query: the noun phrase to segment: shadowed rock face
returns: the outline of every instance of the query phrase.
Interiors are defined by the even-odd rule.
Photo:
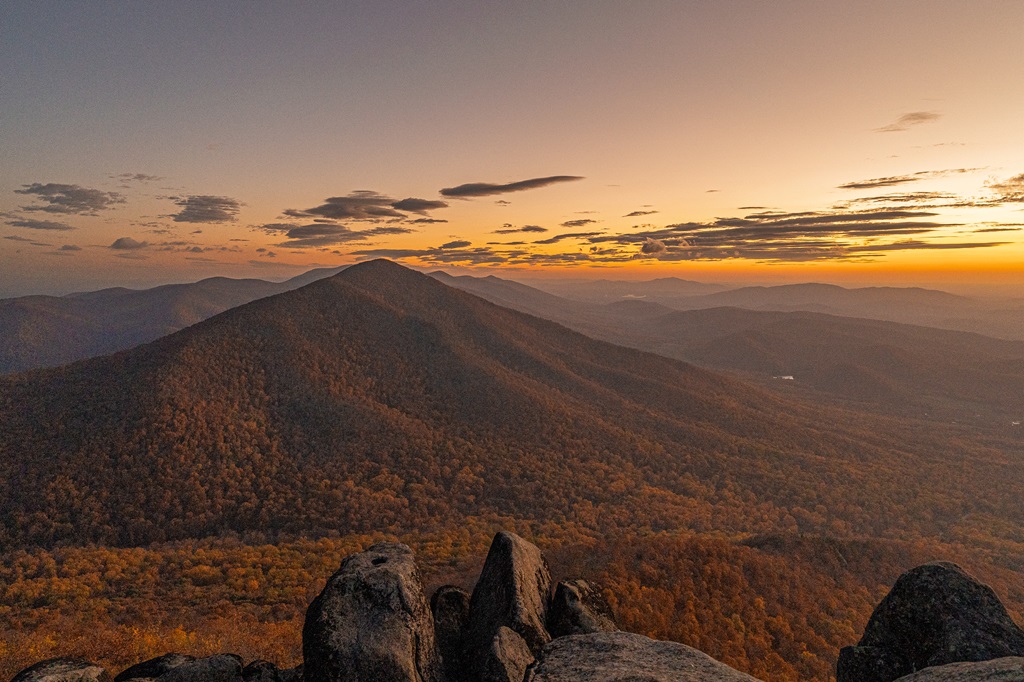
[[[977,581],[954,564],[942,562],[919,566],[902,575],[875,610],[858,645],[841,650],[837,668],[837,682],[889,682],[929,667],[958,662],[978,662],[1009,656],[1024,656],[1024,632],[1014,624],[991,588]]]
[[[467,642],[471,652],[483,653],[491,646],[491,642],[500,627],[507,627],[521,636],[535,656],[551,638],[545,627],[549,605],[551,584],[549,569],[539,549],[513,533],[501,532],[494,537],[482,571],[471,598]]]
[[[242,662],[239,656],[231,654],[219,654],[212,656],[193,660],[177,666],[160,676],[161,682],[242,682]]]
[[[437,589],[431,599],[431,605],[438,651],[441,657],[446,679],[450,682],[457,682],[465,678],[467,673],[464,653],[466,629],[468,624],[470,595],[456,586],[446,585]]]
[[[613,632],[617,630],[612,610],[599,587],[584,580],[563,581],[557,585],[548,618],[548,629],[552,637],[560,637],[577,634],[587,634],[597,632]]]
[[[103,667],[94,664],[83,660],[64,658],[56,658],[42,661],[22,670],[10,682],[109,682],[110,677]]]
[[[124,670],[114,678],[114,682],[123,682],[127,680],[141,678],[157,678],[176,667],[195,660],[193,656],[175,653],[169,653],[132,666]]]
[[[251,662],[243,668],[242,673],[243,682],[280,682],[280,672],[276,665],[270,662],[263,660],[257,660]]]
[[[1005,657],[983,662],[963,662],[931,667],[919,672],[900,678],[897,682],[1024,682],[1024,658],[1018,657]]]
[[[411,551],[407,546],[396,543],[380,543],[363,552],[347,557],[308,610],[303,631],[304,679],[310,682],[330,682],[348,680],[391,682],[440,682],[440,665],[436,649],[433,623]]]
[[[756,679],[715,660],[702,652],[678,643],[653,640],[643,636],[624,632],[613,632],[570,636],[556,639],[544,648],[537,663],[527,673],[526,682],[705,682],[758,682]]]
[[[521,682],[529,665],[534,662],[534,656],[521,636],[507,627],[500,627],[492,640],[492,644],[481,667],[482,671],[479,682]]]

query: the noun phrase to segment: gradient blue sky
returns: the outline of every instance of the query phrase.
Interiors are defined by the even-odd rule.
[[[0,296],[191,280],[213,275],[281,278],[308,268],[387,255],[413,265],[468,267],[485,272],[617,277],[680,276],[698,279],[888,282],[995,281],[1024,286],[1024,53],[1020,46],[1024,1],[817,2],[474,2],[219,3],[8,2],[0,13]],[[559,179],[489,189],[440,190],[475,183],[506,184],[554,177]]]

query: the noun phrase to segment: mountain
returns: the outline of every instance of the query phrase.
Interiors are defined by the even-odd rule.
[[[225,310],[259,298],[291,290],[338,272],[338,268],[313,270],[281,283],[252,279],[209,278],[194,283],[167,285],[145,290],[114,288],[59,297],[49,296],[31,296],[0,300],[0,375],[42,367],[51,367],[128,348],[151,341],[210,317]]]
[[[562,532],[602,535],[673,528],[738,532],[838,530],[876,535],[952,532],[964,519],[1019,519],[1024,473],[1015,465],[1013,441],[976,442],[961,428],[872,417],[780,398],[747,383],[666,358],[597,341],[547,321],[508,310],[386,261],[373,260],[293,291],[254,301],[146,345],[109,356],[0,379],[0,547],[95,543],[126,545],[236,533],[257,539],[291,535],[450,529],[517,518]]]
[[[953,330],[979,333],[1000,338],[1024,340],[1024,305],[1019,301],[1001,301],[960,296],[941,291],[912,287],[880,287],[846,288],[828,284],[807,283],[766,287],[747,287],[686,298],[677,298],[667,303],[672,307],[687,310],[720,307],[736,307],[760,310],[821,312],[834,315],[884,320]]]
[[[977,334],[891,322],[807,312],[782,312],[725,307],[678,311],[656,303],[633,299],[604,305],[574,302],[493,277],[479,278],[464,276],[442,280],[501,305],[556,321],[592,337],[716,369],[742,372],[747,378],[808,399],[837,399],[851,406],[921,417],[998,425],[1004,430],[1024,416],[1024,342],[998,339]],[[869,297],[947,300],[942,292],[914,291],[882,292],[872,290],[862,294]],[[848,291],[826,286],[824,290],[841,299]],[[818,291],[816,286],[797,288],[802,291]],[[793,382],[772,379],[792,375]]]
[[[719,284],[704,283],[672,277],[649,280],[586,280],[564,279],[525,279],[524,283],[537,289],[565,298],[592,303],[608,303],[626,299],[638,299],[663,303],[693,296],[706,295],[721,291],[727,287]]]

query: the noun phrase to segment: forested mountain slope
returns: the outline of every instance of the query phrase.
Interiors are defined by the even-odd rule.
[[[102,543],[127,545],[236,532],[262,538],[300,534],[449,528],[473,519],[528,518],[565,532],[599,534],[631,530],[681,528],[728,531],[819,530],[901,536],[952,532],[966,518],[1019,519],[1024,475],[1010,442],[971,443],[956,429],[856,415],[775,397],[751,385],[668,359],[593,340],[554,324],[499,307],[386,261],[373,261],[285,294],[253,302],[145,346],[114,355],[0,379],[0,517],[4,546]]]
[[[114,352],[154,340],[231,308],[257,299],[297,288],[339,271],[335,268],[312,270],[284,282],[216,277],[186,284],[173,284],[142,290],[115,288],[64,296],[30,296],[0,300],[0,374],[61,365],[73,361]]]

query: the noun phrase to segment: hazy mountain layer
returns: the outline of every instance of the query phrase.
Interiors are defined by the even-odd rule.
[[[434,273],[441,280],[505,306],[557,321],[589,336],[718,369],[735,370],[792,394],[840,399],[850,405],[921,417],[981,423],[1008,430],[1024,417],[1024,342],[998,339],[977,334],[869,319],[844,317],[808,312],[781,312],[724,307],[680,311],[647,301],[632,299],[604,305],[567,300],[514,282],[494,278],[452,277]],[[909,301],[932,297],[946,301],[948,294],[907,289],[899,294]],[[891,290],[852,290],[864,296],[897,297]],[[794,377],[792,382],[772,377]],[[839,299],[851,290],[840,290]]]
[[[971,443],[960,430],[854,415],[776,397],[745,383],[665,358],[592,340],[555,324],[501,308],[390,263],[375,260],[297,290],[241,306],[146,346],[64,367],[0,379],[0,513],[4,545],[99,542],[127,544],[237,532],[260,536],[453,528],[473,519],[525,518],[574,532],[606,534],[628,529],[817,530],[903,535],[952,533],[965,519],[1018,519],[1024,475],[1012,456],[1013,442]]]
[[[156,339],[210,317],[225,310],[260,298],[294,289],[339,271],[336,269],[317,269],[281,283],[252,279],[210,278],[193,283],[169,285],[143,290],[115,288],[60,297],[48,296],[31,296],[0,300],[0,374],[54,366],[130,348]]]

